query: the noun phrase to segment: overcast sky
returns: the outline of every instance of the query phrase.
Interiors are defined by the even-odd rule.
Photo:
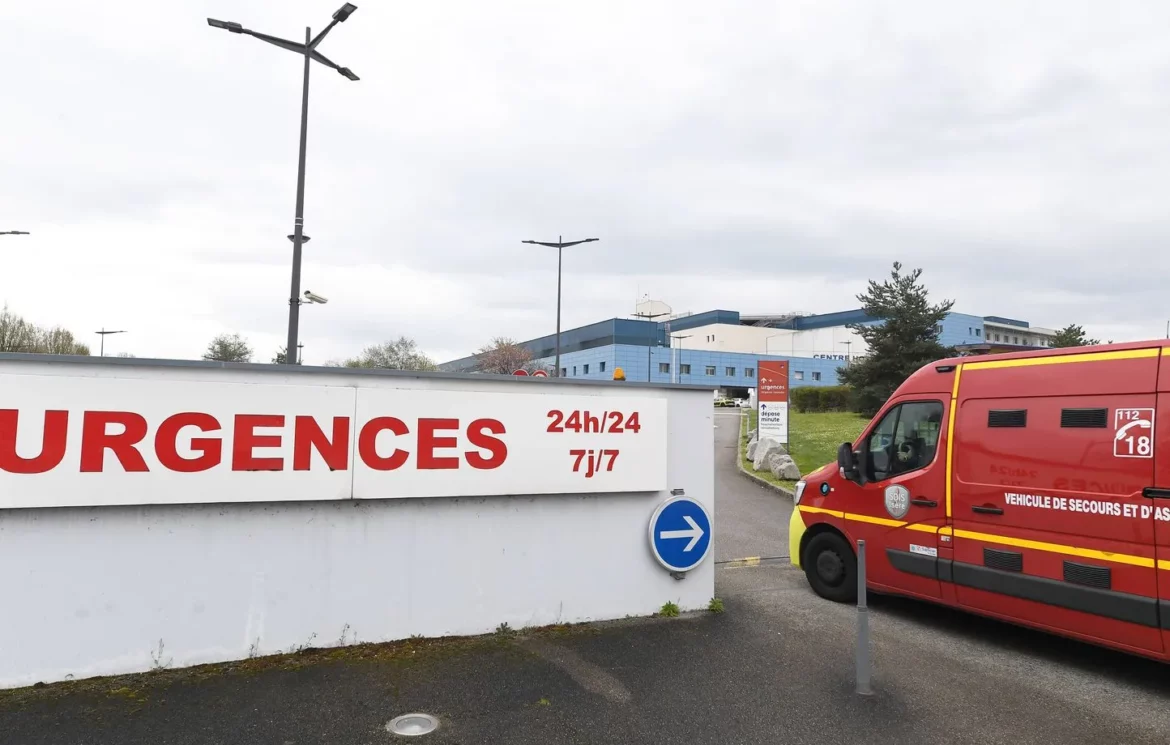
[[[820,312],[856,307],[855,294],[896,260],[921,268],[935,298],[955,298],[957,311],[1022,318],[1045,327],[1077,322],[1102,339],[1161,338],[1170,312],[1166,289],[1170,227],[1170,2],[892,2],[654,0],[366,2],[320,46],[320,52],[362,76],[356,84],[317,64],[311,82],[304,284],[331,302],[301,311],[306,363],[353,356],[365,345],[405,333],[439,361],[467,354],[496,334],[525,339],[554,331],[556,251],[521,245],[520,240],[599,237],[602,242],[565,251],[564,328],[631,313],[640,293],[668,303],[675,311]],[[0,236],[0,299],[34,322],[66,325],[95,346],[98,327],[128,329],[106,349],[156,357],[198,357],[216,332],[240,331],[267,362],[286,334],[302,62],[290,52],[206,26],[208,15],[290,39],[323,26],[340,3],[333,0],[115,0],[0,3],[0,230],[29,230],[32,236]]]

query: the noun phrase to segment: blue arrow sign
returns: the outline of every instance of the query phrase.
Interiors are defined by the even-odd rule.
[[[658,506],[651,517],[649,531],[651,549],[656,558],[663,566],[672,571],[684,572],[692,569],[702,562],[710,550],[712,534],[710,518],[702,504],[686,496],[671,499]]]

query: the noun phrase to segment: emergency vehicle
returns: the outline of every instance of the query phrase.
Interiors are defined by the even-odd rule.
[[[840,446],[837,463],[815,471],[797,484],[790,526],[790,555],[819,596],[848,603],[856,597],[856,543],[864,538],[867,550],[867,586],[875,591],[918,598],[1146,656],[1170,661],[1170,430],[1170,385],[1170,341],[1110,345],[943,360],[921,368],[901,385],[856,441]]]

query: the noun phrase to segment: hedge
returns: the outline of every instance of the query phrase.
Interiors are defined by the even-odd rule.
[[[790,399],[792,404],[796,411],[804,413],[811,412],[847,411],[850,405],[851,397],[851,389],[847,386],[828,386],[822,387],[806,386],[791,390]]]

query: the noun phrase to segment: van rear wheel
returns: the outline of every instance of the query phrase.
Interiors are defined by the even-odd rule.
[[[825,532],[813,537],[808,543],[801,561],[810,585],[819,596],[837,602],[855,602],[857,594],[856,556],[848,542],[837,533]]]

